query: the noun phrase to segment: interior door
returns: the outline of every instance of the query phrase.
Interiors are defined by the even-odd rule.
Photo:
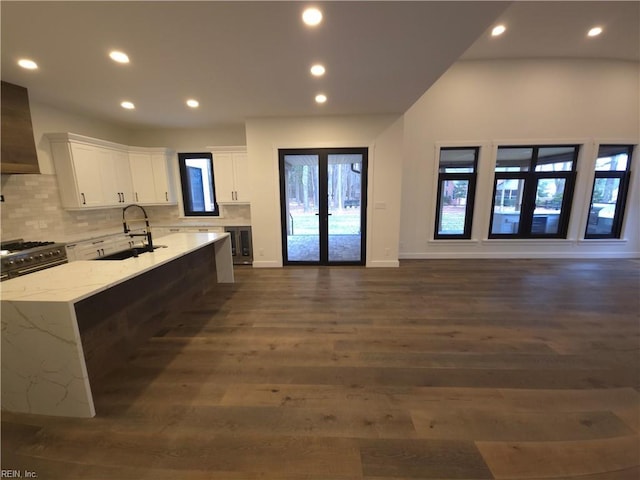
[[[281,219],[282,223],[283,261],[284,265],[303,264],[330,265],[344,264],[363,265],[365,260],[367,148],[332,149],[280,150]]]

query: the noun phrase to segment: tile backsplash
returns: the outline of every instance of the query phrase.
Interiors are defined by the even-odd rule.
[[[61,205],[57,180],[55,175],[37,174],[1,175],[1,192],[5,200],[0,205],[1,222],[0,227],[0,239],[5,240],[20,238],[31,241],[58,241],[63,242],[79,239],[84,235],[90,236],[96,232],[120,232],[122,228],[122,209],[118,207],[92,210],[73,211],[65,210]],[[221,207],[222,217],[213,219],[203,218],[180,218],[179,206],[165,206],[145,207],[150,219],[151,225],[169,225],[192,224],[213,225],[250,225],[250,205],[227,205]]]

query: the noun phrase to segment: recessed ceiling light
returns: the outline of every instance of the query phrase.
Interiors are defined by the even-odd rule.
[[[128,109],[130,110],[135,108],[135,106],[132,102],[128,101],[123,101],[122,103],[121,101],[121,106],[126,109]]]
[[[327,99],[326,95],[322,94],[319,94],[315,96],[315,101],[318,103],[324,103],[328,100]]]
[[[119,63],[129,63],[129,57],[123,52],[114,50],[109,53],[110,58],[115,61]]]
[[[187,105],[192,108],[196,108],[199,106],[199,102],[197,100],[193,99],[188,99],[186,102]]]
[[[320,64],[316,64],[311,67],[310,71],[312,75],[317,76],[322,76],[325,72],[325,67]]]
[[[321,22],[323,17],[321,11],[315,7],[311,7],[304,10],[302,17],[304,23],[309,26],[317,26]]]
[[[493,36],[497,36],[501,35],[506,31],[506,27],[503,25],[498,25],[492,29],[491,35]]]
[[[20,59],[17,64],[23,68],[33,70],[38,68],[38,66],[34,61],[27,59]]]
[[[596,26],[596,27],[591,28],[588,33],[589,38],[590,37],[594,37],[597,36],[601,34],[603,30],[601,27]]]

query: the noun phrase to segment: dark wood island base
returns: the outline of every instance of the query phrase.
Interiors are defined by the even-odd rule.
[[[216,284],[216,262],[214,245],[209,245],[85,299],[75,304],[76,315],[90,383],[95,387],[97,380],[125,363],[143,343],[166,327],[167,321],[184,311],[204,294],[213,290]]]

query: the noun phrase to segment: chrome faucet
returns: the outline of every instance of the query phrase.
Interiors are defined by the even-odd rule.
[[[129,235],[130,237],[141,236],[145,236],[147,240],[147,250],[153,252],[154,249],[152,240],[152,236],[148,218],[147,214],[145,210],[142,206],[136,204],[132,204],[123,208],[122,217],[123,215],[123,223],[124,233]],[[146,228],[146,233],[130,233],[131,231],[128,227],[125,217],[125,212],[132,207],[136,207],[143,211]]]

